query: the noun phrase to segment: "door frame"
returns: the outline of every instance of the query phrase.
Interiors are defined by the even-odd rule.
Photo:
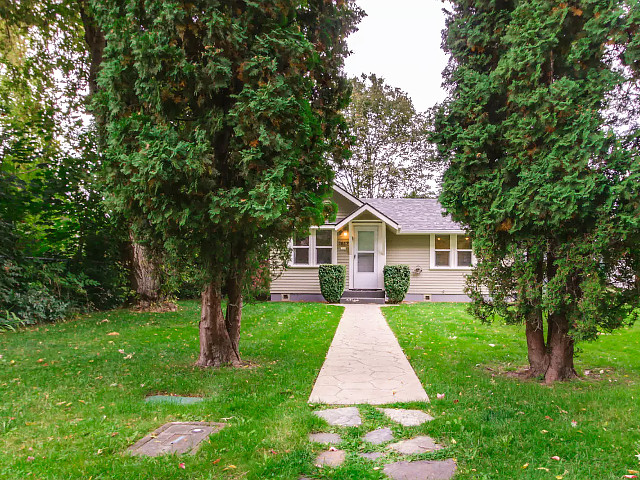
[[[386,265],[386,226],[383,222],[369,221],[357,221],[349,222],[349,274],[348,289],[354,289],[355,263],[354,255],[356,254],[357,246],[355,240],[356,227],[377,228],[376,256],[377,262],[376,266],[377,270],[377,284],[376,289],[384,289],[383,267]]]

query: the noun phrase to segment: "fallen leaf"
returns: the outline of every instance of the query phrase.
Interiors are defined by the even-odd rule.
[[[119,333],[114,331],[115,332],[111,332],[106,335],[108,336],[117,336],[121,335]]]
[[[236,469],[237,467],[234,465],[228,465],[224,470],[232,469]]]
[[[556,461],[560,461],[562,459],[558,456],[552,456],[551,459]]]
[[[186,469],[186,467],[185,463],[179,463],[178,467],[181,469]]]
[[[527,469],[529,465],[529,463],[525,463],[521,468],[523,469]]]
[[[436,395],[437,399],[443,399],[445,398],[445,394],[443,393],[437,393]]]
[[[626,474],[628,475],[624,475],[623,478],[633,479],[638,478],[637,475],[632,475]]]
[[[211,463],[213,464],[214,464],[214,465],[219,463],[221,460],[221,458],[219,458],[215,460]]]
[[[27,462],[31,462],[35,460],[35,457],[31,456],[28,456],[27,458]]]
[[[545,467],[538,467],[537,470],[543,470],[549,472],[549,469]]]
[[[571,425],[573,428],[577,427],[577,422],[574,420],[572,420]]]

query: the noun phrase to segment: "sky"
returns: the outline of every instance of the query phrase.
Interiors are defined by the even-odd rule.
[[[442,80],[441,73],[446,66],[447,58],[444,52],[440,49],[441,37],[445,17],[442,11],[444,4],[439,0],[358,0],[358,4],[367,14],[358,27],[359,31],[351,35],[348,39],[349,46],[353,53],[345,62],[345,70],[349,76],[357,76],[363,73],[373,73],[383,77],[390,86],[402,89],[411,97],[417,110],[423,111],[431,107],[445,98],[445,93],[441,86]]]

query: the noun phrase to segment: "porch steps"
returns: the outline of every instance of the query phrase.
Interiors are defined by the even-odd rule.
[[[341,298],[340,303],[347,304],[385,304],[385,294],[384,290],[346,290]]]

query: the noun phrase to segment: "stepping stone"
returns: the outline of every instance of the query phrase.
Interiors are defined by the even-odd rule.
[[[346,458],[346,452],[343,450],[334,450],[336,449],[323,452],[317,457],[315,462],[316,466],[326,466],[335,467],[339,466],[343,464]]]
[[[456,468],[456,464],[451,458],[443,461],[417,461],[411,462],[403,461],[385,465],[383,471],[387,476],[393,480],[450,480],[455,474]]]
[[[393,434],[390,428],[386,427],[384,428],[380,428],[368,433],[364,436],[364,440],[373,444],[377,445],[393,440],[394,438]]]
[[[420,436],[389,445],[390,448],[404,455],[419,454],[442,449],[444,447],[434,442],[433,439],[427,436]]]
[[[330,433],[313,433],[309,435],[309,440],[312,442],[324,444],[339,444],[342,440],[340,436],[336,434]]]
[[[358,455],[363,458],[371,460],[375,460],[381,457],[385,456],[385,454],[381,452],[373,452],[369,453],[359,453]]]
[[[330,425],[341,426],[358,426],[362,424],[361,418],[358,409],[355,407],[345,407],[336,409],[316,411],[312,413],[327,421]]]
[[[173,453],[180,454],[188,452],[194,454],[200,446],[201,442],[207,438],[212,434],[221,430],[226,425],[222,423],[194,422],[171,422],[162,426],[149,435],[146,436],[129,448],[130,452],[135,455],[148,456],[154,457],[165,454]]]
[[[201,402],[205,399],[198,397],[186,397],[182,396],[160,395],[155,395],[153,396],[149,396],[145,398],[145,402],[150,403],[165,403],[183,405],[189,405]]]
[[[404,426],[417,426],[435,419],[432,416],[420,410],[395,409],[385,408],[380,408],[379,410],[392,420]]]

